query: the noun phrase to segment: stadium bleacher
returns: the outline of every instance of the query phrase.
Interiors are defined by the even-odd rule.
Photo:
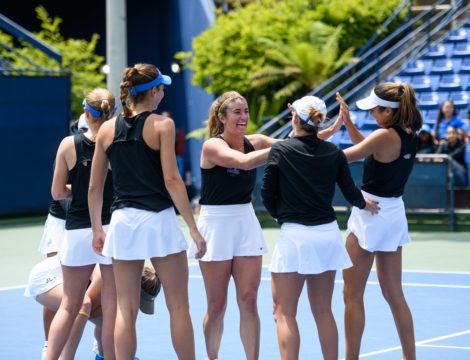
[[[425,123],[433,127],[436,121],[440,105],[447,99],[451,99],[460,113],[462,120],[466,121],[466,111],[470,103],[470,19],[460,27],[449,31],[441,42],[430,45],[420,57],[406,62],[398,73],[388,78],[387,81],[400,82],[406,82],[412,85],[415,91]],[[362,132],[369,132],[377,127],[374,120],[367,111],[360,111],[352,104],[351,118]],[[346,132],[342,132],[332,140],[337,143],[343,148],[350,146],[351,142]]]
[[[406,62],[398,73],[386,79],[387,81],[400,82],[406,82],[412,85],[416,93],[424,123],[433,128],[435,124],[441,104],[448,99],[452,100],[460,115],[463,122],[467,121],[467,110],[470,105],[470,19],[460,27],[449,31],[440,43],[431,44],[417,59],[412,59]],[[377,128],[376,120],[366,111],[359,110],[352,104],[351,118],[358,128],[365,136]],[[344,149],[352,145],[347,132],[343,129],[331,140]],[[467,144],[466,160],[470,169],[470,144]]]

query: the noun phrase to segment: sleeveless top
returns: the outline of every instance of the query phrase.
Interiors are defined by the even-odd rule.
[[[417,136],[414,134],[407,134],[401,127],[395,126],[393,128],[399,136],[401,141],[401,148],[399,157],[395,160],[389,163],[383,163],[374,159],[372,155],[368,156],[364,162],[363,182],[362,189],[371,194],[383,197],[398,197],[403,194],[405,185],[413,168],[417,150]]]
[[[219,166],[208,169],[201,168],[201,197],[199,203],[202,205],[229,205],[250,203],[252,192],[254,188],[256,179],[256,169],[244,170],[233,168],[227,168]],[[244,141],[244,153],[248,153],[255,150],[252,145],[245,136]],[[216,137],[223,139],[220,135]]]
[[[62,206],[59,200],[52,200],[49,207],[48,213],[56,218],[63,220],[67,219],[66,218],[66,212],[64,208]]]
[[[154,150],[145,143],[142,133],[145,122],[151,112],[143,112],[133,117],[127,118],[120,115],[116,119],[114,140],[106,151],[111,164],[114,187],[114,200],[112,206],[112,211],[126,207],[158,212],[173,206],[171,198],[165,186],[159,151]]]
[[[72,187],[72,199],[66,217],[66,229],[70,230],[90,228],[91,224],[88,205],[88,191],[93,155],[94,155],[95,143],[82,134],[74,135],[74,142],[77,160],[75,165],[69,172],[69,180]],[[108,170],[103,192],[102,222],[103,226],[109,224],[111,216],[110,207],[113,195],[111,171]]]

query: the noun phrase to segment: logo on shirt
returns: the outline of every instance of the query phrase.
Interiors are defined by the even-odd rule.
[[[409,153],[407,155],[406,153],[403,157],[403,158],[408,160],[409,159],[410,159],[412,155]]]
[[[239,175],[240,171],[239,169],[235,168],[229,168],[225,171],[227,171],[228,175],[234,177],[232,176],[236,176]]]
[[[46,284],[47,284],[55,280],[57,278],[55,277],[48,277],[46,280]]]

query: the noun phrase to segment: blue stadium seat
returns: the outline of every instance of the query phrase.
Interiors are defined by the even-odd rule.
[[[434,109],[430,110],[424,111],[423,122],[427,124],[433,128],[436,122],[439,110],[438,109]]]
[[[447,54],[446,51],[446,47],[442,44],[433,44],[428,47],[426,52],[424,53],[423,58],[426,59],[445,58]]]
[[[344,136],[344,130],[340,130],[338,131],[330,137],[329,141],[336,144],[339,144]]]
[[[433,91],[437,89],[437,86],[439,82],[439,76],[421,75],[417,75],[419,76],[413,76],[411,80],[411,85],[413,86],[414,90],[418,92],[427,91]]]
[[[369,116],[369,112],[368,111],[354,110],[356,111],[351,111],[350,114],[351,119],[356,126],[356,127],[361,128]]]
[[[453,74],[449,75],[442,75],[442,76],[439,82],[438,89],[440,91],[444,90],[453,91],[457,91],[462,90],[464,89],[464,85],[461,76],[458,74]]]
[[[449,59],[445,58],[447,59],[435,59],[431,65],[428,74],[449,74],[456,73],[458,69],[461,62],[461,60],[457,58],[455,59]]]
[[[465,109],[468,107],[469,103],[469,98],[470,98],[469,94],[465,91],[459,91],[455,92],[450,92],[449,95],[449,99],[453,101],[455,107],[459,109]]]
[[[452,53],[452,57],[470,57],[470,43],[466,42],[464,43],[458,43],[456,44]]]
[[[444,42],[467,42],[467,40],[469,36],[469,32],[466,28],[462,27],[460,28],[451,30],[446,37],[445,36]]]
[[[470,57],[467,57],[462,59],[462,62],[459,69],[459,73],[470,73]]]
[[[399,83],[411,83],[411,81],[412,77],[407,75],[401,74],[402,73],[398,74],[398,75],[387,78],[386,81],[390,82]]]
[[[440,105],[440,97],[438,93],[436,92],[419,92],[418,94],[417,92],[417,96],[419,107],[422,109],[438,109]]]
[[[403,68],[400,73],[404,75],[424,75],[429,73],[429,68],[431,64],[432,60],[417,60],[413,61],[408,61]]]

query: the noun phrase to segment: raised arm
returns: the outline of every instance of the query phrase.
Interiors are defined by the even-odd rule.
[[[339,93],[336,93],[336,98],[340,105],[340,115],[342,118],[348,132],[348,134],[354,144],[357,144],[364,140],[364,136],[360,132],[355,126],[351,120],[348,106],[344,99],[343,99]]]
[[[269,148],[274,144],[282,139],[278,139],[274,138],[261,134],[252,134],[246,136],[247,138],[254,147],[256,151],[257,150]]]
[[[231,149],[224,140],[216,138],[211,138],[204,143],[202,151],[202,158],[201,163],[202,167],[207,168],[217,165],[222,167],[231,168],[235,168],[245,170],[250,170],[266,162],[270,148],[265,148],[260,150],[256,150],[246,154],[242,153],[242,152]]]
[[[169,118],[165,118],[158,123],[159,130],[161,161],[165,185],[176,207],[188,226],[192,238],[195,242],[198,250],[194,257],[198,258],[202,257],[206,251],[206,245],[205,241],[197,228],[189,202],[185,186],[179,174],[177,166],[174,144],[175,144],[175,129],[173,120]]]

